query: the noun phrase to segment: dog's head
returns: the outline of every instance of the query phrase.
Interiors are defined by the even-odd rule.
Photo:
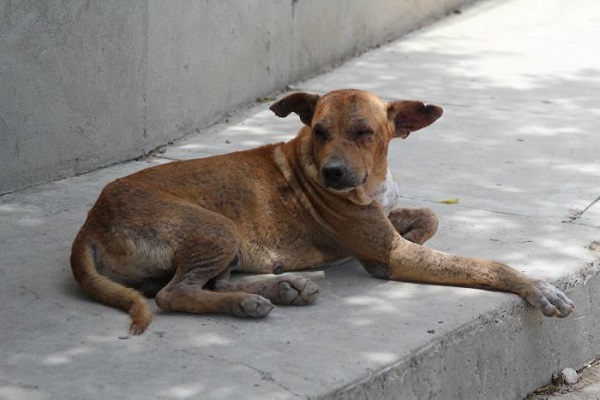
[[[356,90],[337,90],[321,96],[302,92],[291,94],[274,103],[270,108],[278,117],[285,117],[294,111],[308,128],[311,139],[313,156],[320,182],[327,189],[338,192],[347,192],[364,185],[369,188],[375,188],[384,180],[387,170],[387,153],[390,140],[397,137],[405,138],[412,132],[430,125],[442,115],[442,109],[434,105],[426,105],[418,101],[394,101],[385,103],[372,93]]]

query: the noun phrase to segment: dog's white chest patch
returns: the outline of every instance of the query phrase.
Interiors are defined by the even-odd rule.
[[[380,203],[384,208],[389,215],[392,209],[397,208],[399,204],[400,193],[398,184],[393,177],[389,169],[388,168],[385,179],[374,194],[374,200]]]

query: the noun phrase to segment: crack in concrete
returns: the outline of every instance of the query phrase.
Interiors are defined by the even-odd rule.
[[[254,371],[258,373],[262,381],[266,382],[270,382],[296,397],[301,397],[301,395],[292,391],[291,389],[280,383],[276,382],[271,373],[269,373],[253,366],[242,362],[243,363],[233,363],[236,364],[241,365]],[[222,360],[228,362],[228,360]]]
[[[26,292],[33,295],[34,296],[36,300],[41,300],[41,297],[37,292],[30,288],[24,285],[20,285],[19,288],[20,288]]]
[[[213,355],[208,355],[200,353],[196,351],[191,351],[184,348],[175,348],[174,351],[188,355],[216,360],[232,365],[239,365],[247,368],[257,373],[263,382],[270,382],[296,397],[301,397],[301,395],[292,391],[291,389],[277,382],[273,377],[271,373],[262,370],[246,363],[233,361]],[[156,338],[163,344],[171,346],[173,344],[165,338],[165,332],[159,331],[154,333]]]
[[[585,212],[586,212],[593,206],[600,201],[600,196],[599,196],[589,204],[584,209],[580,211],[576,211],[572,212],[569,216],[570,221],[564,221],[567,222],[573,222],[581,218]]]
[[[259,368],[253,366],[246,363],[237,361],[233,361],[223,358],[212,355],[208,355],[209,358],[223,362],[227,364],[233,365],[237,365],[245,367],[257,373],[263,382],[269,382],[279,387],[292,395],[296,397],[301,397],[301,395],[292,391],[291,389],[277,382],[273,377],[271,373],[264,371]]]

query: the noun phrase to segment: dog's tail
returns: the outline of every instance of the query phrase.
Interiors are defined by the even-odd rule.
[[[82,235],[78,235],[73,244],[71,256],[71,266],[73,274],[80,287],[89,297],[106,305],[118,308],[129,313],[131,317],[130,333],[134,335],[142,334],[149,325],[153,318],[153,314],[143,297],[137,290],[128,288],[101,275],[96,270],[95,265],[93,245],[82,239]]]

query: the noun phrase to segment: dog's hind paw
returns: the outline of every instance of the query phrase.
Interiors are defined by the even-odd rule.
[[[320,291],[319,286],[312,281],[298,274],[287,273],[279,275],[259,275],[246,277],[241,279],[221,280],[215,282],[214,290],[220,292],[236,292],[253,293],[255,296],[279,305],[307,305],[313,303],[319,295]]]
[[[249,317],[258,318],[263,317],[269,314],[274,307],[272,303],[267,299],[261,296],[257,295],[249,295],[242,300],[240,304],[235,306],[233,309],[233,314],[240,317]]]
[[[539,309],[545,316],[552,317],[565,317],[575,310],[575,305],[562,291],[550,284],[542,280],[532,280],[531,282],[533,287],[529,290],[525,298],[531,305]]]
[[[320,289],[319,286],[310,280],[298,275],[289,274],[289,275],[278,277],[277,290],[275,294],[271,299],[275,304],[288,305],[307,305],[313,303],[318,297],[320,293]]]

